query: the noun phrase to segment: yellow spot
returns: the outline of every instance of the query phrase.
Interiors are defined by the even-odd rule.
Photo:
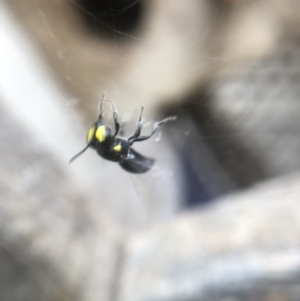
[[[87,142],[89,143],[94,136],[95,132],[95,127],[94,126],[90,128],[87,136]]]
[[[97,139],[100,143],[104,141],[105,141],[105,134],[106,132],[105,125],[103,125],[99,127],[96,132],[96,135],[95,135]]]
[[[117,152],[120,152],[122,148],[121,144],[116,145],[113,149]]]

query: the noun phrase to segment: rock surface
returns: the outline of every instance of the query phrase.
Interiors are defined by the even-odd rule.
[[[1,157],[0,166],[0,230],[0,288],[1,300],[5,301],[76,300],[109,300],[111,292],[109,288],[113,285],[119,249],[119,232],[117,227],[104,210],[95,214],[86,199],[66,177],[55,160],[36,143],[6,112],[0,109],[0,153]]]
[[[300,300],[300,224],[299,220],[300,206],[300,176],[296,175],[281,179],[275,180],[253,188],[241,193],[237,193],[221,199],[213,205],[208,206],[200,212],[188,213],[169,223],[144,232],[137,233],[129,238],[126,248],[121,286],[120,300],[132,301],[207,300]]]

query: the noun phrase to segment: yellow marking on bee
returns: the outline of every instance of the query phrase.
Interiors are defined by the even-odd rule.
[[[96,134],[97,135],[95,135],[97,139],[100,143],[104,141],[105,141],[105,134],[106,132],[105,125],[102,125],[97,129]]]
[[[113,149],[117,152],[120,152],[122,148],[121,144],[116,145]]]
[[[94,126],[90,128],[87,136],[87,142],[89,143],[92,139],[94,137],[95,131],[95,126]]]

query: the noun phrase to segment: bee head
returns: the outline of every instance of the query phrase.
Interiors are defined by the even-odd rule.
[[[106,124],[102,122],[100,123],[95,123],[89,130],[87,136],[87,143],[89,143],[93,140],[95,140],[99,142],[100,143],[105,142],[110,135],[111,135],[111,131],[109,126]]]

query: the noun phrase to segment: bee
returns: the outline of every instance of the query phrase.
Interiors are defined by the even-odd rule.
[[[169,121],[176,119],[176,116],[171,116],[162,120],[159,122],[155,123],[150,134],[151,135],[141,136],[142,122],[142,118],[144,107],[141,107],[137,128],[133,134],[128,139],[118,136],[120,129],[117,112],[114,105],[110,100],[105,100],[110,104],[113,114],[114,128],[114,132],[112,135],[112,129],[107,123],[103,121],[103,113],[102,109],[104,98],[104,94],[100,100],[98,118],[91,127],[88,132],[86,140],[87,146],[72,158],[71,158],[70,163],[73,161],[89,148],[93,149],[103,158],[110,161],[119,163],[122,168],[128,172],[138,174],[144,173],[150,170],[154,164],[155,160],[144,156],[140,154],[131,147],[135,142],[141,142],[150,138],[154,135],[161,125]]]

